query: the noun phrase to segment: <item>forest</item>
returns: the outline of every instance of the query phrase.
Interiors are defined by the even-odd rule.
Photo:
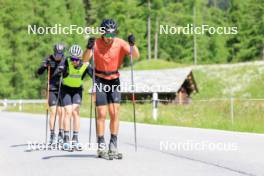
[[[187,65],[196,64],[206,64],[233,63],[258,60],[263,59],[264,51],[264,0],[146,0],[117,0],[115,1],[105,0],[21,0],[17,1],[9,0],[0,0],[0,99],[7,98],[11,98],[18,99],[22,98],[39,99],[44,95],[46,84],[46,76],[38,77],[35,73],[45,56],[52,54],[54,43],[61,42],[69,46],[72,44],[79,44],[85,49],[88,37],[77,33],[67,34],[36,34],[28,33],[28,25],[43,26],[52,26],[56,25],[67,26],[74,25],[84,27],[98,27],[103,19],[108,18],[113,18],[119,25],[118,36],[126,40],[129,34],[132,33],[136,36],[136,43],[139,48],[141,55],[141,59],[135,64],[140,64],[140,60],[147,60],[160,59]],[[160,25],[177,26],[191,25],[198,26],[206,25],[214,27],[236,27],[238,33],[232,34],[212,34],[208,31],[203,34],[160,34]]]

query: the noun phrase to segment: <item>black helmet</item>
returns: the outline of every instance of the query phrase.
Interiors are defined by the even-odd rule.
[[[105,28],[103,29],[105,33],[116,33],[117,31],[117,24],[114,20],[110,19],[104,19],[101,24],[101,28]]]
[[[54,45],[54,57],[57,58],[62,58],[64,54],[65,46],[63,44],[59,43],[58,43]]]

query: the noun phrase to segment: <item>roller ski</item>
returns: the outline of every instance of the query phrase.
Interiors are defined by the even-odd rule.
[[[110,158],[121,160],[123,157],[122,153],[119,153],[117,149],[116,143],[114,143],[111,141],[109,145],[109,149],[108,153],[109,157],[112,157]]]
[[[123,154],[116,151],[113,151],[109,150],[108,153],[109,157],[111,158],[120,160],[123,159]]]
[[[97,154],[98,158],[100,158],[108,160],[113,160],[114,158],[108,154],[110,153],[106,152],[108,151],[104,149],[98,149]]]
[[[109,156],[108,151],[107,151],[105,142],[103,137],[99,137],[98,140],[98,147],[97,154],[98,158],[100,158],[108,160],[113,160],[112,156]]]

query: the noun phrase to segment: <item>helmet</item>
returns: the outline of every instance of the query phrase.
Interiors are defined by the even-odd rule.
[[[114,20],[110,19],[104,19],[101,24],[101,28],[105,28],[103,29],[105,33],[116,33],[117,31],[117,24]]]
[[[60,53],[64,53],[64,49],[65,49],[64,45],[60,43],[58,43],[54,45],[54,54]]]
[[[71,57],[79,57],[77,58],[82,57],[83,52],[80,46],[78,45],[72,45],[69,50],[69,53]]]
[[[63,44],[59,43],[58,43],[56,44],[55,44],[53,49],[54,51],[54,57],[57,58],[62,58],[64,54],[65,46]]]

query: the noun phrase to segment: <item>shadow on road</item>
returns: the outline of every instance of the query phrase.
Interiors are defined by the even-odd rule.
[[[86,155],[78,154],[70,154],[68,155],[56,155],[48,156],[41,158],[44,160],[55,158],[97,158],[97,156],[95,155],[90,155],[84,154]]]
[[[16,144],[18,145],[14,145],[8,146],[12,148],[18,147],[21,147],[28,146],[28,144]]]

